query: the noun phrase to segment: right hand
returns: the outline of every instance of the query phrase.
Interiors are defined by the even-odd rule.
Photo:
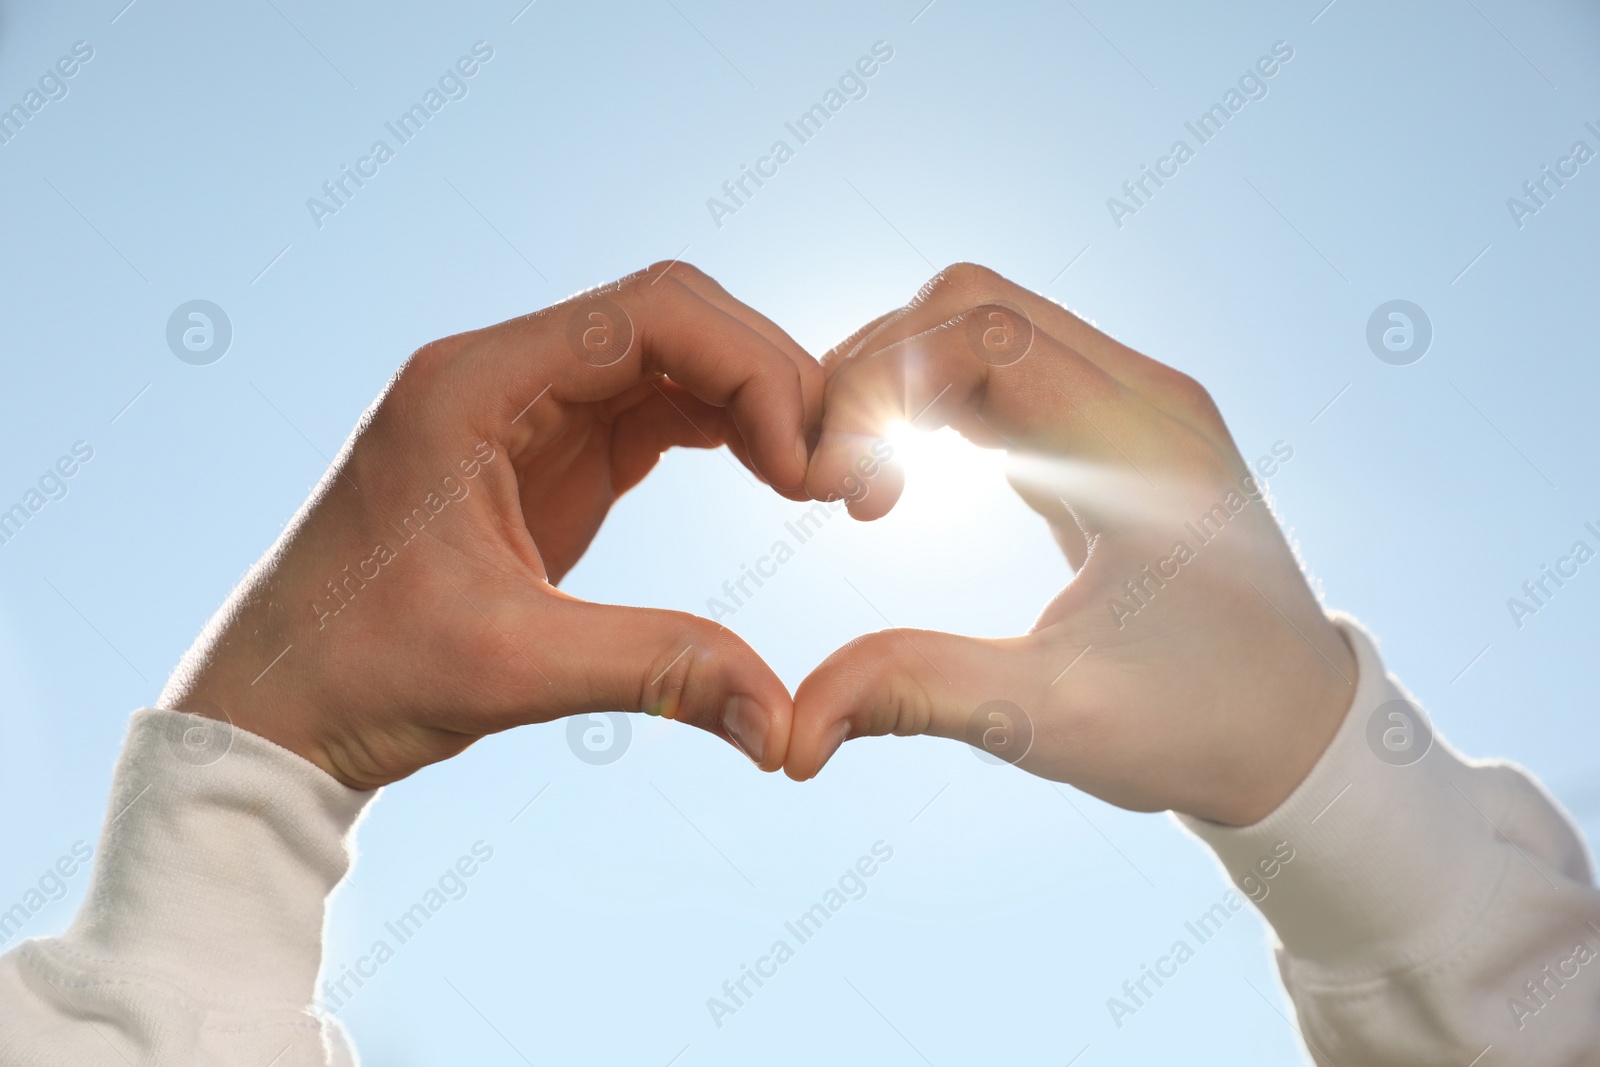
[[[1353,700],[1356,666],[1352,651],[1323,612],[1210,397],[1195,381],[1116,342],[1059,306],[983,268],[962,264],[937,275],[910,303],[870,324],[827,355],[822,434],[812,456],[806,485],[818,500],[848,496],[853,517],[874,520],[895,506],[904,474],[890,463],[864,493],[847,491],[864,455],[894,421],[915,419],[918,430],[950,425],[978,446],[1007,448],[1011,484],[1046,521],[1077,575],[1051,602],[1027,636],[992,641],[926,631],[894,630],[857,639],[817,667],[796,692],[796,718],[785,771],[797,780],[813,777],[846,738],[893,733],[975,739],[974,712],[990,700],[1020,706],[1034,733],[1020,767],[1136,810],[1173,809],[1235,826],[1258,821],[1289,796],[1329,743]],[[1212,524],[1204,542],[1195,534],[1204,515]],[[1177,544],[1186,543],[1192,558],[1178,562]]]
[[[788,691],[761,657],[728,630],[694,614],[587,603],[554,587],[583,554],[615,500],[645,476],[668,447],[730,448],[780,493],[802,500],[807,436],[816,426],[822,389],[821,367],[784,332],[687,264],[657,266],[537,313],[430,344],[412,356],[359,426],[310,500],[217,614],[169,681],[159,706],[221,717],[298,753],[352,788],[372,789],[455,754],[485,734],[585,711],[651,711],[701,727],[734,744],[765,770],[776,770],[785,758],[793,708]],[[662,548],[651,563],[671,566]]]

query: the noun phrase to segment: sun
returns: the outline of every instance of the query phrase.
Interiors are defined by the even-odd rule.
[[[887,428],[885,435],[894,459],[906,472],[906,489],[895,512],[933,521],[945,521],[970,515],[974,500],[1005,489],[1006,456],[1003,451],[976,447],[947,426],[929,432],[916,429],[898,420]]]

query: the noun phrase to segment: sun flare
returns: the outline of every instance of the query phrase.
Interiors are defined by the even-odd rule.
[[[975,497],[1005,490],[1004,477],[1006,458],[1004,451],[980,448],[967,441],[949,426],[930,431],[917,430],[901,420],[889,425],[885,434],[894,458],[906,471],[906,491],[896,511],[914,513],[919,517],[934,520],[954,518],[970,513]]]

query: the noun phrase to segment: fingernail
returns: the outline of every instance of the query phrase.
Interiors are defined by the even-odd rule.
[[[729,699],[723,713],[723,727],[738,747],[755,763],[759,766],[765,755],[768,726],[767,713],[759,703],[746,696],[738,695]]]
[[[849,735],[852,724],[846,719],[836,724],[825,738],[819,753],[820,757],[818,765],[819,769],[827,763],[842,745]]]
[[[802,469],[805,470],[809,465],[810,455],[805,436],[803,432],[796,437],[796,455]]]

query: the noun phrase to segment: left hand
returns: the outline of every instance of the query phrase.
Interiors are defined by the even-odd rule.
[[[429,344],[413,355],[359,425],[315,493],[208,626],[166,686],[159,706],[224,718],[306,757],[351,788],[371,789],[453,755],[483,735],[575,713],[606,710],[649,711],[697,725],[736,745],[764,770],[776,770],[785,759],[792,713],[791,695],[762,659],[730,631],[692,614],[587,603],[554,588],[588,546],[615,500],[649,473],[667,447],[731,448],[757,475],[791,498],[804,499],[805,442],[820,413],[822,370],[784,332],[687,264],[662,264],[529,316]]]

